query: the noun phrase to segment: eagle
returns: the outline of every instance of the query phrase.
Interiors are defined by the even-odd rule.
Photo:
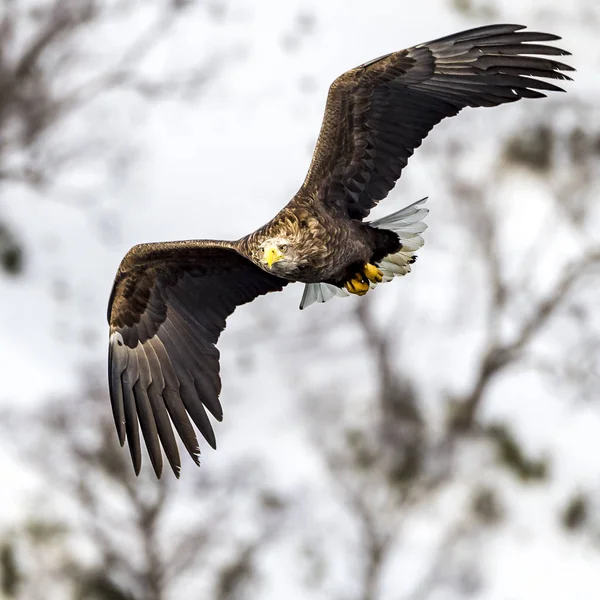
[[[241,305],[270,292],[280,291],[291,282],[305,283],[300,309],[341,295],[362,295],[379,284],[408,273],[423,242],[425,198],[380,220],[365,221],[372,209],[391,191],[410,157],[435,124],[467,107],[491,107],[523,99],[545,97],[545,91],[564,91],[546,79],[571,80],[564,72],[575,70],[553,57],[571,54],[546,42],[561,39],[555,35],[525,30],[522,25],[502,24],[475,28],[378,57],[342,74],[330,85],[321,129],[306,178],[292,200],[268,223],[237,241],[195,240],[139,244],[130,249],[119,266],[109,300],[109,392],[120,446],[127,441],[136,475],[142,463],[141,444],[142,435],[156,476],[161,477],[164,454],[177,478],[182,467],[175,430],[192,459],[199,465],[200,450],[194,425],[213,449],[217,445],[208,412],[219,422],[223,417],[217,343],[229,315]]]

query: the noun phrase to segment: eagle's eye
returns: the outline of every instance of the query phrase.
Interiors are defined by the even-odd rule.
[[[286,252],[288,248],[288,246],[287,244],[283,244],[280,246],[280,250],[283,252]]]

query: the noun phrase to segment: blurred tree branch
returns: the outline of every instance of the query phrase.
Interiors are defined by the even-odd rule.
[[[279,530],[287,505],[283,498],[271,491],[264,491],[252,465],[243,465],[222,473],[219,479],[202,481],[197,492],[182,480],[176,488],[169,479],[157,480],[149,470],[144,470],[138,479],[134,476],[126,454],[119,448],[103,390],[93,390],[75,400],[54,401],[45,407],[45,413],[30,427],[31,415],[9,413],[2,415],[5,437],[18,438],[20,451],[27,448],[25,457],[43,479],[45,488],[32,515],[32,530],[14,528],[10,537],[15,554],[15,572],[20,573],[14,599],[51,598],[50,588],[78,600],[165,600],[180,596],[179,582],[202,577],[208,589],[212,586],[213,598],[227,600],[234,597],[227,590],[242,594],[256,584],[257,578],[253,565],[257,557]],[[257,534],[239,539],[233,514],[239,512],[243,502],[248,508]],[[53,548],[52,560],[45,560],[49,548]],[[190,513],[190,504],[197,506]],[[81,554],[77,548],[88,549]]]
[[[450,428],[454,434],[467,431],[473,427],[477,412],[487,389],[497,374],[522,357],[522,353],[531,340],[547,323],[550,319],[564,304],[574,287],[593,265],[600,265],[600,248],[591,248],[575,261],[564,268],[552,288],[542,298],[537,300],[528,317],[522,322],[518,331],[511,341],[505,342],[499,341],[494,327],[490,333],[486,348],[483,353],[472,390],[469,395],[455,406]],[[494,323],[499,323],[503,315],[504,302],[499,302],[497,294],[493,294],[494,300],[490,311]],[[490,262],[490,270],[493,289],[505,289],[498,278],[496,262],[493,258]]]
[[[421,386],[409,366],[402,371],[397,357],[402,355],[397,326],[378,324],[376,298],[362,298],[353,311],[339,311],[327,325],[314,319],[294,346],[295,350],[318,347],[329,357],[329,342],[320,345],[324,329],[331,335],[350,323],[359,342],[352,344],[352,353],[362,350],[363,376],[370,385],[353,389],[358,373],[334,374],[333,361],[328,388],[311,393],[306,404],[310,430],[343,503],[355,523],[361,539],[360,570],[357,598],[368,600],[382,597],[382,583],[394,551],[403,547],[406,525],[427,506],[433,506],[458,483],[472,490],[477,520],[459,511],[452,525],[438,533],[436,550],[424,567],[424,575],[406,598],[425,600],[445,588],[472,593],[481,586],[476,553],[463,563],[456,559],[459,549],[474,549],[480,529],[494,524],[504,516],[493,493],[479,490],[480,481],[460,481],[461,456],[467,445],[476,446],[485,463],[483,447],[497,450],[489,458],[509,468],[524,482],[545,480],[549,471],[546,457],[533,459],[527,456],[507,425],[492,425],[484,429],[477,420],[492,383],[511,366],[532,364],[528,352],[539,337],[552,334],[554,318],[569,315],[569,309],[589,288],[582,283],[588,277],[596,277],[600,258],[600,241],[596,235],[586,235],[587,220],[573,218],[567,226],[574,227],[583,241],[569,263],[558,263],[552,278],[546,277],[543,287],[529,290],[553,241],[547,235],[532,236],[528,257],[519,256],[519,269],[508,270],[502,228],[506,211],[493,205],[490,190],[498,181],[506,165],[500,160],[477,178],[470,172],[463,178],[458,162],[467,159],[460,150],[444,152],[443,175],[459,216],[453,237],[471,241],[476,251],[468,254],[470,267],[483,275],[468,295],[483,304],[481,324],[474,315],[469,324],[484,334],[477,347],[475,371],[464,393],[452,399],[450,416],[438,426],[429,420]],[[586,149],[584,158],[571,152],[569,160],[588,165],[584,174],[565,176],[559,159],[573,143],[568,133],[545,132],[530,148],[525,138],[538,132],[533,124],[509,137],[511,160],[527,161],[524,166],[540,176],[555,194],[569,193],[587,201],[579,207],[587,215],[597,163],[593,131],[586,132],[590,139],[577,144]],[[600,332],[588,330],[590,348],[600,338]],[[451,255],[462,265],[467,260],[453,248]],[[446,394],[438,392],[438,406],[448,405]],[[565,198],[556,198],[556,211],[563,211]],[[555,364],[544,368],[558,378]],[[365,393],[364,406],[355,396]],[[473,305],[461,304],[462,312]],[[403,364],[410,360],[410,354],[404,355]],[[510,322],[510,335],[504,332]]]
[[[41,0],[27,6],[8,0],[0,0],[3,8],[0,20],[0,181],[39,186],[50,182],[60,164],[82,153],[80,148],[61,158],[45,155],[40,150],[40,145],[50,130],[57,128],[66,118],[102,94],[115,88],[129,89],[146,98],[188,95],[200,89],[219,66],[219,61],[210,56],[194,69],[153,81],[142,75],[139,66],[170,30],[183,11],[196,2],[164,1],[155,7],[155,20],[106,65],[99,68],[78,43],[81,35],[104,23],[129,16],[146,5],[139,1],[83,0]],[[78,71],[83,64],[90,75],[83,79]]]

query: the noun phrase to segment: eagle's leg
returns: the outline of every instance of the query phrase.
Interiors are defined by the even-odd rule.
[[[367,279],[373,283],[380,283],[383,279],[383,275],[379,268],[372,264],[366,263],[363,270],[364,274]]]
[[[352,278],[345,282],[344,286],[347,291],[352,294],[356,294],[360,296],[364,295],[369,289],[369,281],[365,278],[364,273],[358,271]]]

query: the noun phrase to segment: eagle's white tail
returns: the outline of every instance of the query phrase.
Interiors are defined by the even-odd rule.
[[[376,265],[381,271],[383,275],[383,282],[391,281],[395,276],[401,276],[411,272],[411,265],[416,259],[415,252],[425,244],[421,234],[427,227],[423,220],[430,210],[423,206],[428,198],[424,198],[398,211],[387,216],[368,223],[373,227],[390,230],[397,233],[402,243],[402,249],[396,253],[386,256]],[[313,283],[306,284],[300,305],[300,310],[316,302],[323,303],[336,296],[344,297],[350,295],[346,290],[327,283]],[[370,282],[370,287],[374,288],[378,284]]]

